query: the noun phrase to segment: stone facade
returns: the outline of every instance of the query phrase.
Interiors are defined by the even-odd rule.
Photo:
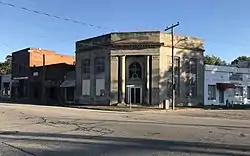
[[[165,100],[170,99],[171,83],[171,35],[157,31],[150,32],[136,32],[112,33],[76,42],[76,102],[80,104],[103,104],[105,105],[130,102],[135,104],[160,105]],[[176,35],[174,37],[175,50],[176,66],[176,81],[178,83],[176,100],[178,104],[189,102],[195,104],[202,103],[203,99],[203,83],[204,79],[203,62],[203,54],[204,50],[203,41],[204,40]],[[102,58],[103,63],[98,62],[98,58]],[[189,63],[194,59],[195,66]],[[98,68],[98,63],[104,66]],[[192,98],[187,99],[188,95]],[[95,72],[101,70],[101,72]]]

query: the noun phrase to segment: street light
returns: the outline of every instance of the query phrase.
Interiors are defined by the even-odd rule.
[[[185,36],[185,37],[177,41],[177,43],[175,43],[174,47],[179,43],[183,41],[185,41],[189,38]]]

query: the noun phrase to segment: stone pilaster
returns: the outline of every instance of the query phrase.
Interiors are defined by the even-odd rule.
[[[90,57],[90,93],[92,104],[96,104],[93,102],[95,101],[96,93],[96,79],[95,68],[95,64],[94,59],[95,61],[95,54],[94,56],[91,52]]]
[[[110,104],[117,104],[118,102],[118,96],[119,92],[118,85],[119,78],[118,77],[119,67],[118,69],[119,65],[118,63],[119,59],[117,56],[111,56],[110,59],[110,98],[109,96],[110,100]]]
[[[150,80],[151,82],[150,75],[150,67],[151,67],[150,63],[151,59],[149,58],[152,56],[146,56],[146,76],[147,84],[146,82],[147,86],[146,89],[147,87],[147,95],[146,93],[147,100],[147,104],[150,104],[150,95],[151,89],[150,86],[151,88],[150,82],[151,84]]]
[[[121,71],[121,82],[122,80],[121,84],[122,96],[122,103],[125,103],[126,93],[126,56],[121,56],[121,60],[120,58],[121,64],[120,62],[121,68],[120,67]]]
[[[154,55],[150,57],[152,58],[151,61],[151,72],[150,76],[152,77],[151,80],[151,104],[154,105],[159,104],[159,77],[160,79],[159,70],[160,70],[159,67],[159,57],[158,55]]]

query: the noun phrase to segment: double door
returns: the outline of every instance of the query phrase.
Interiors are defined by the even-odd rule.
[[[142,102],[142,88],[140,87],[130,87],[132,88],[128,88],[128,94],[127,92],[128,101],[127,99],[128,103],[135,104],[141,104]]]

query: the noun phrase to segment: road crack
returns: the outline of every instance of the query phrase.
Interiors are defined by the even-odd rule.
[[[55,120],[51,120],[47,118],[43,117],[35,116],[29,116],[24,114],[26,113],[20,112],[21,113],[23,117],[20,119],[29,120],[35,120],[35,122],[34,124],[51,126],[54,127],[59,128],[62,126],[74,126],[74,128],[65,132],[72,132],[77,131],[88,132],[92,133],[91,132],[97,133],[101,136],[113,133],[115,131],[113,130],[108,128],[100,127],[102,126],[97,124],[101,124],[104,122],[86,123],[77,123],[78,120],[63,121]],[[98,125],[95,125],[96,124]]]

